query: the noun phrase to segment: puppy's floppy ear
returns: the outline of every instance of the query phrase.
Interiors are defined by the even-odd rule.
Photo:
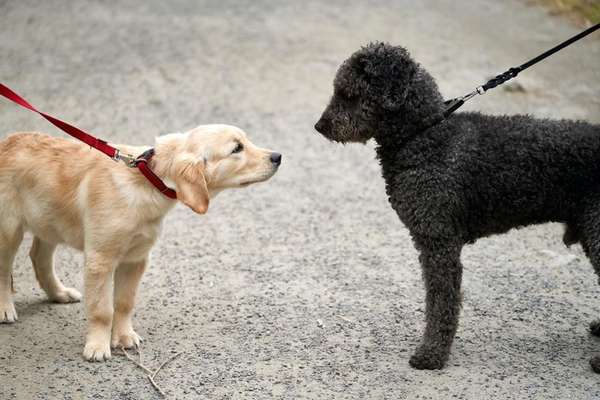
[[[183,203],[197,213],[202,214],[207,212],[209,205],[209,194],[207,184],[205,177],[205,161],[189,153],[186,154],[182,154],[175,158],[173,166],[174,170],[173,179],[177,187],[177,198]]]

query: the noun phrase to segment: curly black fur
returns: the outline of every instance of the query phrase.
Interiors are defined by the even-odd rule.
[[[595,320],[591,322],[589,326],[590,332],[592,335],[600,337],[600,320]]]
[[[426,325],[422,343],[410,360],[411,366],[421,369],[441,369],[447,360],[458,323],[461,299],[460,292],[462,269],[460,257],[462,247],[482,237],[505,232],[512,228],[553,221],[566,223],[565,244],[581,243],[596,272],[600,275],[600,126],[584,122],[544,120],[523,115],[507,116],[490,116],[472,112],[456,113],[442,123],[429,127],[443,112],[443,99],[433,78],[400,47],[377,43],[363,47],[342,64],[335,78],[333,97],[315,128],[328,139],[340,142],[365,142],[373,137],[377,143],[377,152],[391,205],[409,230],[420,256],[426,290]]]

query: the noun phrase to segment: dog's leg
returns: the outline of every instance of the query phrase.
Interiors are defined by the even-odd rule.
[[[11,323],[17,320],[17,315],[12,298],[13,285],[12,276],[12,268],[15,255],[22,240],[23,234],[23,229],[16,224],[10,224],[8,220],[0,221],[3,226],[0,226],[0,323]]]
[[[580,241],[585,252],[599,278],[598,282],[600,283],[600,195],[589,202],[587,207],[585,207],[581,217],[579,226],[581,235]],[[594,320],[589,324],[590,333],[596,336],[600,336],[600,320]],[[596,373],[600,373],[600,355],[596,355],[589,360],[592,368]]]
[[[460,311],[461,295],[460,289],[462,276],[462,266],[460,262],[460,254],[462,246],[440,243],[424,242],[427,244],[418,246],[421,250],[420,260],[426,292],[426,326],[422,341],[415,353],[410,359],[410,365],[418,369],[439,369],[443,367],[449,356],[451,346],[457,329]]]
[[[29,253],[36,276],[41,288],[45,291],[51,301],[59,303],[79,302],[82,296],[76,289],[65,287],[57,277],[55,273],[53,258],[56,245],[43,241],[35,236]]]
[[[139,346],[141,339],[133,329],[132,322],[133,309],[138,285],[145,270],[147,263],[147,259],[134,263],[122,263],[117,267],[114,280],[114,310],[111,345],[114,348],[122,347],[129,348]]]
[[[88,321],[88,329],[85,347],[83,354],[84,358],[91,361],[101,361],[111,358],[110,348],[111,329],[113,314],[113,301],[112,297],[113,285],[113,273],[117,263],[113,254],[101,254],[90,251],[86,251],[86,258],[84,276],[86,310]]]

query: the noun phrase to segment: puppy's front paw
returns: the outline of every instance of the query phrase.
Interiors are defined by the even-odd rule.
[[[13,302],[9,300],[5,302],[0,302],[0,323],[13,323],[18,319],[16,311]]]
[[[77,302],[81,301],[82,297],[81,293],[77,290],[73,288],[65,288],[50,295],[49,296],[50,300],[57,303],[70,303]]]
[[[88,340],[85,346],[83,354],[84,358],[89,361],[93,362],[97,361],[101,362],[107,360],[111,358],[111,352],[110,347],[108,341],[104,341]]]
[[[443,368],[448,358],[448,353],[442,352],[434,347],[421,345],[416,351],[409,361],[409,364],[413,367],[421,370],[425,369],[430,370]]]
[[[117,332],[113,332],[111,343],[111,348],[120,348],[122,347],[127,349],[132,348],[138,348],[143,339],[134,331],[131,329],[122,333]]]

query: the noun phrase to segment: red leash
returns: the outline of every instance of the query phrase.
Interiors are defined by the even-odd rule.
[[[150,183],[166,196],[172,199],[177,199],[176,191],[168,187],[163,182],[148,166],[148,162],[154,154],[153,148],[134,159],[133,156],[120,154],[119,150],[111,146],[106,142],[87,133],[78,128],[38,110],[16,93],[1,83],[0,84],[0,95],[23,107],[39,114],[51,123],[66,133],[96,149],[105,154],[115,161],[123,161],[128,167],[137,168],[147,179]]]

